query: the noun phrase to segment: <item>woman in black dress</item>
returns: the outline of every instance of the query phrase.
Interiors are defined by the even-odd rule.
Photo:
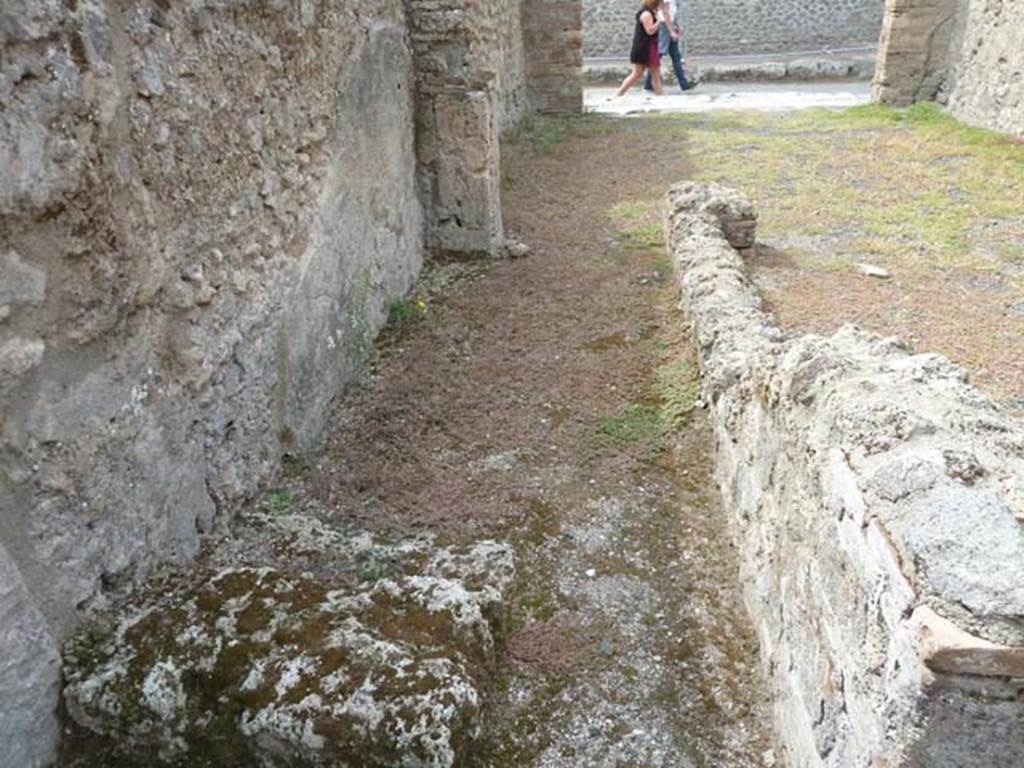
[[[653,89],[658,94],[662,93],[662,86],[660,68],[660,57],[658,47],[658,31],[659,23],[656,16],[657,9],[663,0],[643,0],[643,5],[637,13],[633,41],[630,58],[633,68],[632,72],[625,78],[617,93],[618,97],[625,94],[632,86],[643,78],[646,70],[650,69]]]

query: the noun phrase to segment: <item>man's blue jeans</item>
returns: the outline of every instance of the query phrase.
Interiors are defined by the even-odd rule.
[[[682,58],[677,38],[673,39],[666,25],[662,23],[659,27],[659,51],[663,57],[667,53],[671,59],[675,76],[680,89],[686,91],[689,85],[683,70]],[[653,87],[651,75],[648,70],[644,83],[644,88],[650,91]]]

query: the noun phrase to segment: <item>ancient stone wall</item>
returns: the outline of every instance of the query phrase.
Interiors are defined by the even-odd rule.
[[[778,0],[774,3],[755,0],[691,0],[678,3],[686,31],[685,41],[688,52],[695,55],[774,53],[876,45],[882,20],[884,0]],[[584,54],[589,57],[628,57],[635,15],[640,6],[639,0],[583,0]]]
[[[0,740],[3,766],[40,766],[52,747],[56,645],[79,608],[102,599],[105,586],[156,562],[189,559],[215,521],[215,503],[248,494],[276,471],[283,451],[302,452],[314,444],[332,399],[361,362],[391,300],[408,289],[420,268],[423,241],[421,208],[415,189],[412,57],[401,0],[366,5],[349,0],[288,2],[234,1],[6,0],[0,10],[0,168],[0,536],[3,584],[0,588]]]
[[[953,39],[951,55],[952,81],[947,88],[949,110],[967,123],[1024,136],[1024,4],[1010,0],[970,0],[965,14]]]
[[[579,74],[582,68],[582,5],[568,4],[554,0],[523,0],[522,8],[525,45],[529,53],[527,67],[531,108],[543,114],[576,114],[582,110],[582,81]]]
[[[773,693],[777,731],[788,765],[803,767],[982,768],[1024,764],[1024,570],[1024,429],[968,384],[964,373],[938,354],[912,354],[897,342],[847,327],[830,337],[811,335],[786,338],[763,311],[736,249],[752,246],[755,214],[745,198],[726,190],[682,183],[669,192],[666,209],[670,251],[680,273],[684,307],[693,323],[717,439],[717,476],[740,555],[746,602],[758,632],[764,669]]]
[[[905,106],[920,100],[933,100],[945,86],[950,75],[950,55],[952,42],[957,36],[960,0],[887,0],[879,48],[878,62],[873,83],[873,99],[896,106]]]
[[[1020,3],[984,0],[888,0],[873,93],[876,100],[896,106],[904,106],[920,100],[935,100],[947,104],[952,114],[970,124],[1024,136],[1024,47],[1021,43],[1021,31],[1024,27],[1024,7]]]

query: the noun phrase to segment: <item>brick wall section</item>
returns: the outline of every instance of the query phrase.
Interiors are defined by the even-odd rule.
[[[581,75],[583,38],[581,5],[550,0],[522,0],[524,44],[527,54],[528,89],[531,108],[540,113],[560,115],[577,114],[582,111],[582,86]]]
[[[687,22],[686,41],[689,53],[697,55],[775,53],[875,45],[877,41],[883,13],[884,0],[776,0],[770,3],[759,0],[690,0],[680,3],[681,15]],[[583,0],[584,54],[589,57],[606,56],[624,58],[628,56],[635,14],[640,5],[639,0]]]
[[[878,61],[873,86],[873,99],[894,106],[905,106],[919,100],[930,100],[936,98],[949,75],[949,47],[955,31],[958,6],[957,0],[887,0],[879,48]]]

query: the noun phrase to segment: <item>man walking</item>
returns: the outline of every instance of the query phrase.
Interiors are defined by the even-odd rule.
[[[663,0],[657,15],[659,23],[658,39],[659,53],[663,56],[668,55],[671,59],[675,76],[680,89],[685,92],[696,86],[695,82],[688,81],[684,72],[682,56],[680,51],[679,40],[682,30],[677,17],[677,0]],[[648,71],[644,84],[645,90],[653,90],[653,86],[650,71]]]

